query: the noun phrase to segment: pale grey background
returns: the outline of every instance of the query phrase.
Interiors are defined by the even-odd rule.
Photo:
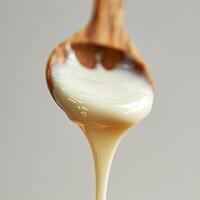
[[[77,31],[88,22],[93,0],[0,0],[0,138],[0,200],[60,200],[71,199],[94,200],[94,172],[90,149],[80,130],[66,118],[64,114],[56,105],[51,98],[47,90],[44,78],[44,72],[47,58],[52,48],[65,38]],[[130,35],[135,41],[150,67],[154,76],[156,87],[155,103],[151,116],[135,128],[131,130],[121,143],[114,159],[110,177],[108,192],[108,199],[113,200],[189,200],[200,200],[200,129],[199,125],[200,97],[200,23],[199,0],[151,0],[126,0],[126,24]]]

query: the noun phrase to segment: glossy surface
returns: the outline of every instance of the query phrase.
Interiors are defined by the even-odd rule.
[[[87,138],[91,146],[94,158],[96,174],[96,200],[105,200],[106,196],[107,184],[111,162],[118,143],[127,130],[129,128],[139,122],[148,115],[151,110],[153,99],[153,92],[151,87],[145,78],[134,69],[134,67],[126,63],[121,63],[112,70],[106,70],[100,63],[100,57],[97,55],[98,63],[94,69],[89,69],[81,65],[70,47],[66,47],[67,55],[67,59],[63,64],[59,63],[53,66],[52,67],[53,96],[57,102],[71,120],[80,126]]]
[[[79,123],[85,123],[93,121],[94,123],[99,122],[106,121],[119,123],[119,121],[130,124],[139,122],[142,119],[150,112],[153,100],[153,94],[152,89],[144,77],[136,72],[133,67],[125,63],[120,64],[113,70],[107,70],[98,63],[94,70],[86,68],[79,63],[72,50],[68,46],[68,57],[64,64],[57,64],[52,67],[53,95],[57,101],[68,115],[72,119]]]

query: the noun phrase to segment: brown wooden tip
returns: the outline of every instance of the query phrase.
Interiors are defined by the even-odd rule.
[[[124,54],[122,51],[113,49],[114,48],[105,47],[100,45],[92,44],[72,44],[72,48],[74,51],[80,63],[84,66],[90,68],[94,68],[96,64],[98,59],[99,59],[99,62],[107,69],[112,69],[119,63],[124,59]]]
[[[124,19],[123,4],[123,0],[95,0],[94,3],[93,13],[90,21],[87,27],[86,28],[86,34],[89,39],[91,42],[95,42],[99,41],[102,44],[122,48],[125,42],[124,39]]]
[[[150,84],[154,87],[154,82],[150,71],[141,57],[138,53],[136,49],[130,44],[129,45],[131,46],[128,46],[126,51],[119,49],[103,45],[90,43],[86,43],[75,43],[71,44],[71,46],[75,53],[80,63],[84,66],[88,68],[94,68],[97,63],[98,57],[97,59],[98,54],[100,58],[99,62],[108,70],[114,69],[117,65],[117,64],[121,63],[127,59],[131,65],[133,65],[134,69],[138,72],[145,75]]]
[[[97,62],[96,59],[96,55],[98,51],[97,47],[92,45],[86,44],[72,44],[71,46],[74,51],[77,58],[80,63],[84,66],[88,68],[94,68]]]

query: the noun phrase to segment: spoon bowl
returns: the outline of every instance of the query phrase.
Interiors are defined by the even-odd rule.
[[[46,76],[48,87],[52,95],[53,87],[51,78],[51,74],[52,68],[56,63],[64,63],[67,58],[67,54],[66,47],[69,46],[73,49],[80,63],[84,66],[91,69],[95,68],[97,62],[101,61],[101,63],[106,69],[111,70],[116,67],[118,63],[123,62],[127,62],[131,65],[140,73],[144,74],[149,83],[153,86],[153,80],[150,72],[141,56],[139,54],[136,48],[128,38],[126,31],[124,29],[123,2],[123,0],[96,0],[92,17],[90,23],[83,29],[78,33],[77,33],[70,38],[62,42],[58,47],[54,49],[49,58],[48,63],[46,69]]]

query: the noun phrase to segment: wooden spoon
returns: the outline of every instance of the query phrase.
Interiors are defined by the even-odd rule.
[[[53,87],[51,77],[51,70],[54,64],[60,62],[64,62],[67,58],[66,45],[70,45],[74,51],[80,63],[86,67],[91,68],[95,67],[96,63],[96,53],[101,54],[101,62],[106,69],[110,70],[114,68],[116,64],[126,59],[136,67],[136,69],[145,75],[150,84],[153,86],[153,80],[151,74],[143,60],[140,56],[134,45],[131,43],[124,28],[123,0],[95,0],[94,11],[91,20],[88,25],[79,32],[74,35],[70,38],[61,43],[58,47],[54,49],[49,58],[46,70],[46,76],[48,87],[52,95]]]

